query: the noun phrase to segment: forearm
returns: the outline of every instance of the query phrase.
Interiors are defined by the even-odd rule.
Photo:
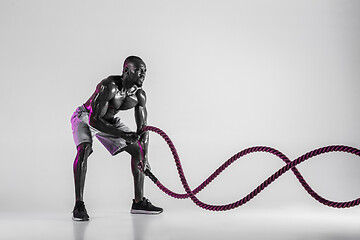
[[[111,124],[105,120],[101,118],[94,118],[90,117],[89,121],[89,125],[100,131],[113,136],[116,137],[122,137],[122,139],[125,135],[125,133]]]
[[[148,132],[144,132],[141,136],[139,141],[140,141],[142,147],[142,151],[143,157],[145,160],[146,162],[148,159],[148,152],[149,138],[149,134]]]
[[[148,158],[147,157],[149,141],[149,132],[143,132],[143,130],[142,130],[147,124],[147,111],[145,106],[136,106],[135,111],[135,118],[137,126],[137,133],[141,135],[140,137],[140,141],[142,146],[144,157]]]

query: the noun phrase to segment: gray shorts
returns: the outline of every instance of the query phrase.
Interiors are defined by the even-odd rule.
[[[115,155],[120,152],[122,152],[127,145],[126,141],[121,138],[112,136],[102,132],[94,128],[89,125],[89,111],[83,106],[79,106],[73,114],[71,118],[71,122],[72,126],[73,136],[76,146],[80,144],[85,142],[92,143],[93,136],[96,136],[99,141],[103,144],[105,148],[109,151],[111,155]],[[131,131],[127,126],[122,123],[119,118],[116,118],[116,122],[115,122],[114,126],[124,132],[129,132]]]

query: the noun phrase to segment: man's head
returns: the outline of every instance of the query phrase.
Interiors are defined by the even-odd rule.
[[[136,86],[141,87],[145,79],[146,73],[146,66],[144,62],[140,57],[134,56],[130,56],[125,59],[123,67],[123,76],[127,79],[133,84],[138,85]]]

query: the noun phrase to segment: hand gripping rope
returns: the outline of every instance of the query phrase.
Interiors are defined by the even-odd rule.
[[[161,190],[170,196],[179,199],[190,198],[198,206],[204,209],[212,211],[223,211],[236,208],[246,203],[252,199],[266,187],[287,171],[291,169],[305,190],[317,201],[325,205],[336,208],[346,208],[353,207],[360,204],[360,198],[346,202],[336,202],[325,199],[316,193],[307,183],[295,166],[303,162],[308,159],[321,154],[329,152],[344,152],[354,154],[360,157],[360,150],[349,146],[335,145],[323,147],[309,152],[292,161],[289,158],[279,151],[273,148],[264,146],[259,146],[248,148],[239,152],[230,158],[215,171],[202,183],[198,187],[193,190],[190,189],[184,174],[175,146],[165,132],[155,127],[150,126],[146,126],[141,130],[146,131],[151,131],[160,135],[167,143],[173,155],[182,185],[186,192],[185,194],[179,194],[172,191],[167,188],[147,169],[145,170],[144,174],[150,178],[158,187]],[[278,157],[286,163],[286,165],[277,171],[250,193],[246,196],[238,201],[224,205],[209,205],[199,200],[195,195],[201,191],[225,169],[239,158],[253,152],[268,152]]]

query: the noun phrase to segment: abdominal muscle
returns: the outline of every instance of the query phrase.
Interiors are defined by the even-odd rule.
[[[111,99],[109,102],[108,108],[106,113],[103,118],[104,119],[111,123],[112,121],[113,123],[116,114],[120,111],[128,110],[134,108],[138,103],[136,96],[130,96],[123,98],[124,97],[118,98],[117,99],[115,95],[114,99]]]

